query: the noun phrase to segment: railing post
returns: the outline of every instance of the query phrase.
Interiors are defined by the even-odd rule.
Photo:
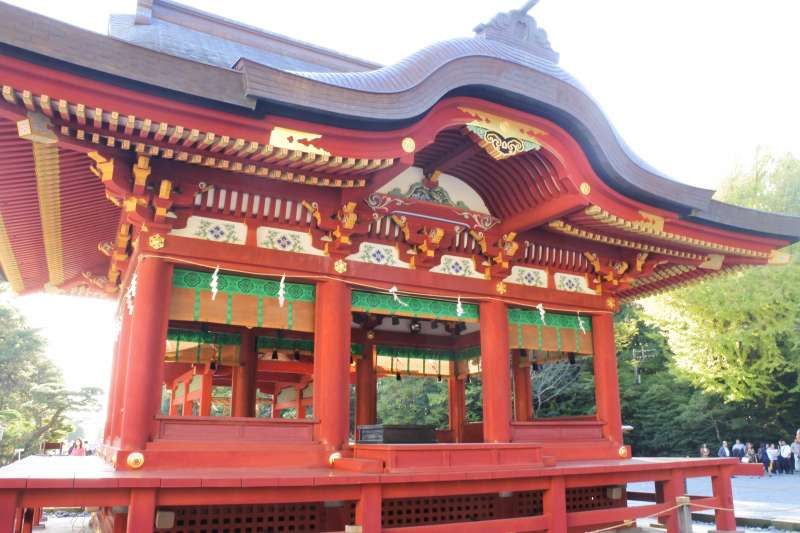
[[[717,507],[723,508],[715,510],[715,518],[716,528],[718,532],[732,532],[737,530],[735,517],[731,481],[733,470],[733,466],[724,466],[719,468],[719,471],[717,475],[712,476],[712,484],[713,494],[717,501]]]
[[[550,479],[550,486],[545,492],[543,502],[543,513],[549,516],[549,522],[548,533],[567,533],[566,492],[564,477],[554,477]]]
[[[126,533],[153,533],[155,522],[156,494],[156,489],[131,489],[127,518]]]
[[[685,479],[679,470],[673,470],[670,477],[661,484],[664,503],[669,504],[677,503],[677,499],[685,494]],[[668,514],[659,516],[659,522],[666,525],[668,533],[682,533],[679,524],[678,510],[672,510]]]
[[[360,498],[356,505],[356,524],[362,528],[363,533],[380,533],[382,525],[382,501],[381,488],[380,484],[362,485]]]

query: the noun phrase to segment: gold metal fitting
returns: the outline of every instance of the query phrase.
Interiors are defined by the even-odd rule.
[[[586,182],[582,182],[579,187],[581,194],[585,195],[589,195],[591,191],[591,189],[590,185]]]
[[[621,446],[618,451],[619,456],[622,458],[626,458],[628,455],[628,448],[625,446]]]
[[[141,468],[144,464],[144,455],[140,452],[133,452],[128,455],[126,461],[127,465],[132,469],[137,469]]]
[[[165,244],[165,238],[160,234],[154,234],[149,236],[148,241],[149,246],[154,249],[158,250],[163,248]]]
[[[334,264],[334,269],[337,273],[342,274],[346,272],[348,267],[346,261],[342,259],[338,259]]]
[[[410,137],[404,137],[401,142],[401,146],[404,152],[409,153],[414,153],[416,146],[414,139]]]

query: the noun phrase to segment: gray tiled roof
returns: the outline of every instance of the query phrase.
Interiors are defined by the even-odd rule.
[[[332,68],[271,52],[205,33],[155,18],[148,24],[134,24],[134,15],[111,15],[109,23],[108,32],[109,36],[159,52],[219,67],[230,68],[242,57],[247,57],[254,61],[280,70],[310,72],[331,72]]]

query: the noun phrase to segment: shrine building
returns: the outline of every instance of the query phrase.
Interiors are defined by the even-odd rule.
[[[536,1],[477,25],[474,36],[432,44],[395,65],[382,66],[164,0],[138,0],[136,14],[112,16],[106,37],[0,2],[0,266],[14,293],[39,291],[113,298],[118,322],[104,438],[98,457],[28,457],[0,469],[0,531],[30,531],[44,507],[81,507],[94,511],[96,530],[107,532],[381,531],[386,532],[585,532],[660,513],[669,533],[677,531],[676,497],[684,495],[686,478],[711,476],[714,495],[693,499],[692,505],[716,507],[716,529],[736,530],[730,476],[757,470],[727,458],[638,458],[624,442],[612,317],[621,304],[694,282],[789,260],[781,249],[800,239],[800,219],[720,203],[711,192],[663,176],[633,155],[585,89],[558,65],[559,57],[527,11]],[[446,390],[448,421],[442,426],[381,423],[375,407],[382,380],[433,379]],[[591,414],[577,417],[538,417],[533,403],[540,367],[562,361],[593,374],[596,404]],[[626,483],[654,481],[655,496],[645,505],[630,505]],[[482,414],[468,417],[464,392],[479,383]]]

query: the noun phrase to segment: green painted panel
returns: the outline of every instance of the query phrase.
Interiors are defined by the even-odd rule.
[[[352,291],[352,310],[408,317],[427,317],[466,322],[478,322],[478,305],[467,303],[462,304],[463,312],[462,316],[458,316],[455,301],[441,300],[400,295],[399,299],[406,305],[397,302],[391,294],[361,291]]]
[[[576,315],[551,312],[547,311],[545,315],[544,325],[557,328],[567,328],[579,331],[581,330],[579,321],[582,322],[584,330],[591,333],[591,320],[587,317],[580,317]],[[533,309],[509,308],[508,313],[509,323],[513,325],[524,325],[543,326],[539,310]]]
[[[223,273],[218,274],[218,292],[223,293],[248,295],[273,298],[278,298],[279,280],[250,277]],[[173,274],[173,287],[210,291],[211,273],[175,268]],[[285,282],[285,297],[287,301],[304,301],[313,302],[315,298],[315,288],[314,284],[295,283]]]

